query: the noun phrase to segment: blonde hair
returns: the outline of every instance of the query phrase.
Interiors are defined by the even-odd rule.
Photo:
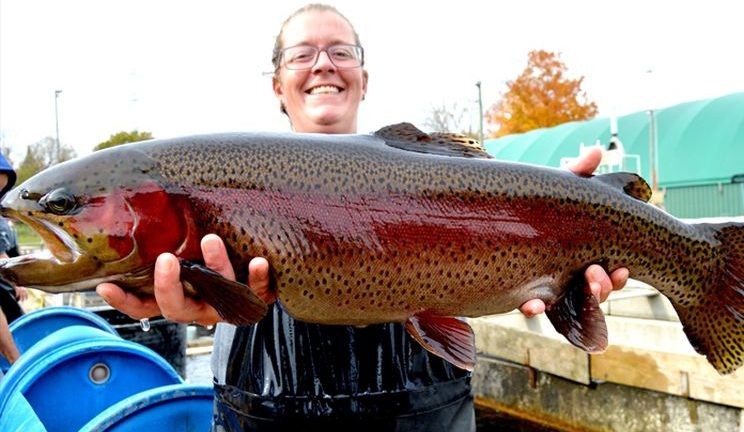
[[[283,36],[284,30],[290,21],[299,15],[309,12],[331,12],[336,14],[347,22],[351,28],[355,39],[355,44],[361,46],[360,39],[353,25],[346,16],[345,16],[334,7],[330,5],[317,3],[309,4],[299,9],[292,14],[284,21],[276,38],[274,48],[272,54],[272,63],[275,69],[275,74],[279,70],[281,59],[282,50],[284,49],[283,40]]]

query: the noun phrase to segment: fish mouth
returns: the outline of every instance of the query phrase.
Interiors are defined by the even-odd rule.
[[[0,261],[0,276],[15,284],[54,293],[89,290],[94,288],[98,283],[106,281],[100,271],[100,263],[79,249],[71,237],[64,231],[52,222],[35,218],[28,212],[23,213],[7,208],[2,208],[2,215],[26,224],[40,236],[47,250],[28,255],[24,255]]]
[[[40,220],[30,215],[15,211],[4,207],[1,212],[3,216],[16,220],[27,225],[40,236],[44,244],[55,259],[62,263],[71,263],[78,259],[81,253],[75,241],[70,237],[68,233],[50,221]]]

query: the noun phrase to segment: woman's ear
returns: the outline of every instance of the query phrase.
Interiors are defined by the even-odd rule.
[[[366,96],[368,84],[368,72],[365,70],[363,70],[363,79],[362,96],[362,100],[364,100]]]
[[[276,74],[272,77],[272,86],[275,94],[282,104],[284,103],[284,95],[282,86],[280,81]]]
[[[285,97],[282,86],[277,74],[272,76],[272,87],[276,96],[280,103],[280,110],[282,113],[287,114],[286,109],[286,104]]]

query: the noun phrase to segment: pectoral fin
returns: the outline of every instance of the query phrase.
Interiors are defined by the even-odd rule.
[[[577,347],[587,352],[595,353],[602,352],[607,349],[607,329],[605,319],[598,301],[585,284],[583,271],[574,277],[564,295],[555,304],[549,305],[546,314],[557,331],[565,336],[567,340]]]
[[[476,355],[474,335],[470,326],[462,320],[452,317],[438,316],[427,312],[423,312],[409,318],[406,324],[406,328],[410,335],[422,345],[425,349],[438,356],[465,370],[472,371],[475,365]]]
[[[187,290],[193,291],[196,295],[215,308],[222,318],[229,323],[237,325],[245,325],[257,323],[267,313],[267,304],[256,295],[247,285],[234,281],[225,278],[218,273],[202,265],[183,260],[181,260],[181,280]]]

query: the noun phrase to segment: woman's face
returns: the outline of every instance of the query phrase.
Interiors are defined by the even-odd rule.
[[[284,104],[293,128],[297,132],[334,133],[356,133],[358,108],[367,88],[367,73],[360,67],[349,69],[340,69],[332,63],[326,52],[320,52],[317,62],[310,70],[290,70],[282,65],[273,80],[273,88],[278,99]],[[304,44],[318,47],[322,49],[338,43],[355,45],[355,40],[353,30],[347,21],[335,13],[313,11],[300,14],[287,23],[284,29],[282,40],[284,48]]]

